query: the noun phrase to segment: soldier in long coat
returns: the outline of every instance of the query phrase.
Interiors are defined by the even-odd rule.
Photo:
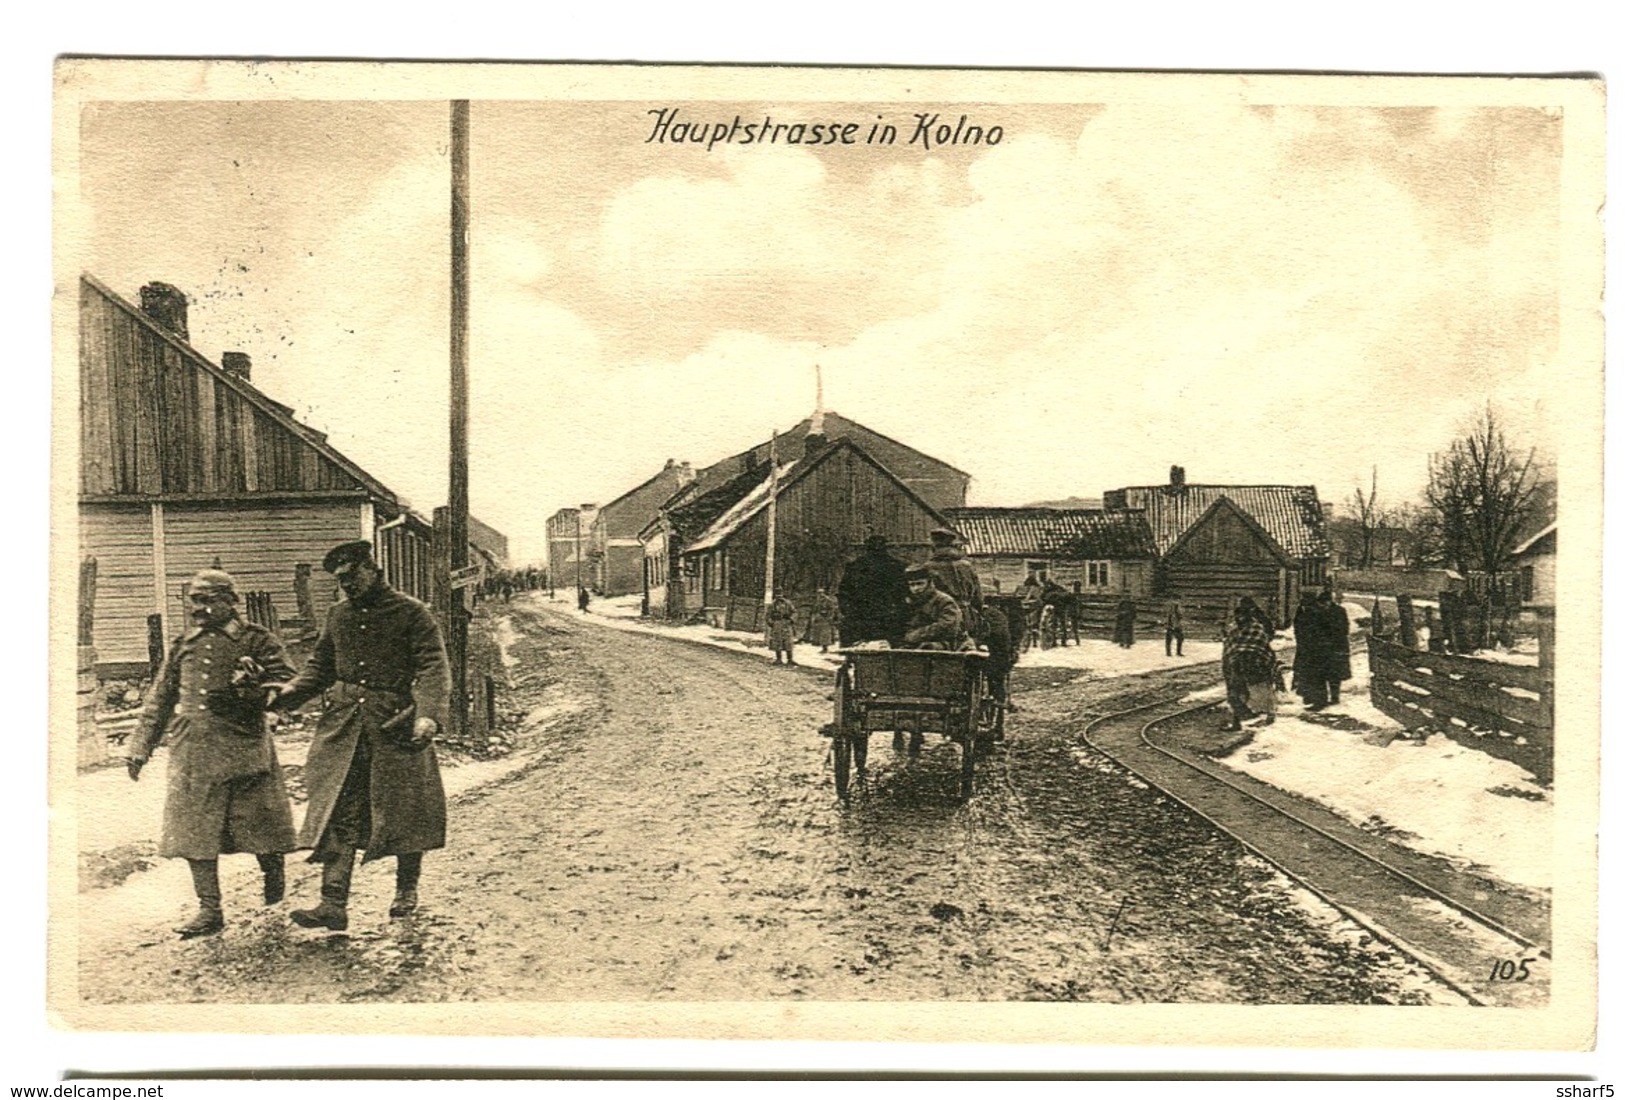
[[[255,853],[264,876],[264,900],[269,905],[281,900],[285,891],[284,854],[296,847],[288,798],[264,712],[267,685],[293,676],[281,644],[273,633],[237,616],[235,582],[226,572],[210,569],[196,574],[190,588],[192,626],[174,641],[147,698],[128,749],[128,773],[135,780],[166,733],[169,746],[166,795],[159,855],[188,860],[199,907],[193,919],[175,929],[184,939],[217,933],[224,927],[217,858],[224,853]]]
[[[404,917],[415,910],[423,852],[445,847],[446,798],[432,740],[445,725],[450,688],[449,666],[438,626],[425,604],[388,586],[372,558],[370,543],[358,540],[333,548],[322,566],[336,576],[347,598],[331,607],[323,630],[305,670],[281,690],[273,705],[279,709],[294,708],[325,691],[326,701],[304,771],[310,800],[298,841],[323,868],[320,905],[291,914],[300,926],[340,931],[347,927],[347,905],[356,850],[364,849],[366,861],[393,855],[397,861],[396,890],[390,917]]]

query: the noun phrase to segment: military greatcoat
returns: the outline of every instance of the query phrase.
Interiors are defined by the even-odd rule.
[[[132,759],[146,761],[164,736],[170,746],[160,856],[210,860],[231,851],[261,854],[289,852],[295,847],[289,800],[263,710],[263,692],[256,683],[237,689],[230,682],[241,658],[250,657],[264,669],[257,683],[283,681],[293,675],[280,642],[272,632],[234,616],[218,626],[195,626],[174,641],[145,703],[127,752]]]
[[[429,717],[445,728],[450,686],[449,667],[438,625],[424,603],[395,590],[380,578],[365,594],[333,605],[310,660],[278,700],[279,707],[295,707],[325,691],[327,704],[318,724],[304,773],[309,799],[298,846],[318,849],[358,752],[367,763],[368,832],[362,844],[366,860],[444,847],[447,803],[433,745],[409,745],[415,718]]]

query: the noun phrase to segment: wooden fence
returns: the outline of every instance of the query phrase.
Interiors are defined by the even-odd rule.
[[[1540,662],[1534,666],[1415,650],[1381,637],[1369,638],[1370,691],[1373,704],[1408,728],[1441,732],[1457,742],[1518,764],[1531,772],[1543,785],[1552,779],[1554,705],[1552,637],[1549,628],[1541,632]]]

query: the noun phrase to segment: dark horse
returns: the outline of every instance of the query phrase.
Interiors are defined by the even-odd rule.
[[[1081,644],[1081,599],[1078,593],[1068,591],[1057,584],[1052,584],[1043,591],[1039,624],[1039,641],[1044,648],[1072,643]]]

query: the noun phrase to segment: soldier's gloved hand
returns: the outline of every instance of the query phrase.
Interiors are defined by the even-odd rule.
[[[257,686],[260,679],[264,674],[264,667],[254,657],[245,655],[239,658],[230,677],[230,684],[236,688],[251,688]]]
[[[127,759],[127,771],[132,781],[138,781],[140,773],[146,761],[141,758],[131,757]]]
[[[410,747],[419,748],[427,746],[439,729],[439,724],[432,718],[425,716],[420,716],[414,720]]]

